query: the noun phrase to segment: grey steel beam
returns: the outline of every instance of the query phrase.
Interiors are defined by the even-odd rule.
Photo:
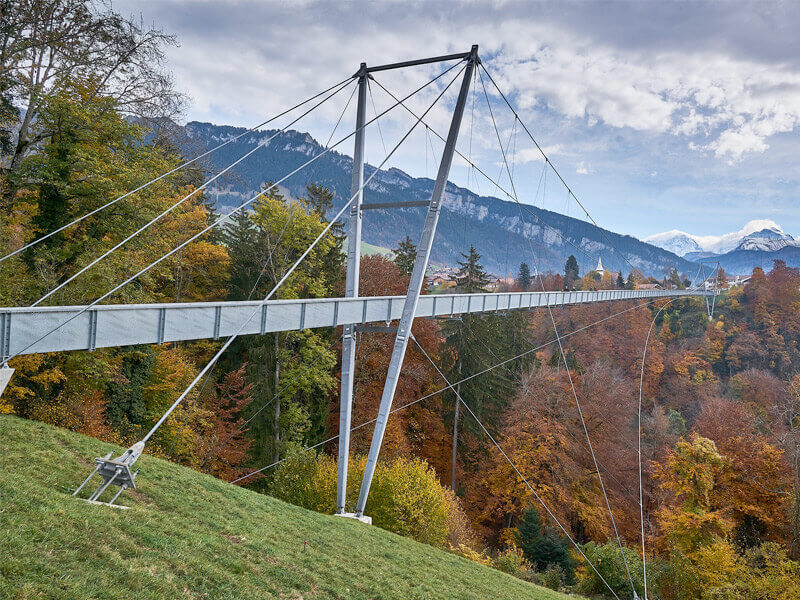
[[[474,45],[471,50],[452,118],[440,165],[417,250],[415,262],[404,303],[386,379],[356,507],[356,518],[363,517],[366,503],[378,458],[403,362],[426,272],[431,249],[439,216],[439,209],[448,178],[474,69],[478,61],[478,46]]]
[[[370,73],[395,69],[447,61],[451,60],[466,59],[472,55],[472,51],[468,52],[452,54],[421,59],[392,63],[370,67],[366,69],[366,73]],[[359,76],[358,72],[355,76]]]
[[[362,225],[362,210],[364,171],[364,148],[366,112],[367,77],[366,64],[362,63],[359,73],[358,96],[356,115],[356,131],[351,190],[351,195],[355,196],[350,209],[346,269],[345,297],[358,297],[359,292],[360,253]],[[337,496],[337,514],[343,514],[345,510],[353,393],[356,346],[354,324],[344,324],[343,329],[338,457]]]
[[[81,311],[84,306],[32,307],[0,308],[0,322],[6,326],[6,335],[0,336],[0,356],[11,356],[51,330],[56,329],[22,354],[29,354],[210,339],[232,335],[249,319],[241,334],[245,335],[341,326],[347,324],[385,323],[401,318],[404,296],[271,300],[262,305],[260,318],[251,318],[253,310],[262,303],[258,300],[249,301],[112,305],[96,305],[66,324],[61,325]],[[572,305],[597,302],[716,295],[716,291],[609,290],[605,291],[529,292],[423,295],[419,299],[415,317],[444,317],[461,314]]]
[[[407,208],[424,207],[429,205],[429,201],[400,201],[396,202],[372,203],[366,203],[362,205],[362,210],[379,209]]]

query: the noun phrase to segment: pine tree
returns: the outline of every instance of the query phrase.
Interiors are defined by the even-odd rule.
[[[531,275],[529,267],[527,263],[524,262],[520,264],[519,271],[517,279],[518,284],[523,291],[527,291],[531,285]]]
[[[417,249],[408,235],[405,240],[399,242],[398,248],[394,249],[395,257],[394,262],[406,275],[411,275],[415,261]]]
[[[567,539],[561,536],[552,528],[543,528],[541,518],[538,512],[533,506],[529,506],[523,514],[515,531],[515,540],[525,556],[537,570],[542,571],[552,564],[561,566],[564,570],[568,581],[572,580],[573,576],[574,565],[569,552],[569,547]]]
[[[320,219],[324,219],[328,211],[333,207],[334,199],[334,194],[328,187],[314,183],[310,183],[306,185],[307,195],[307,202]]]
[[[616,287],[619,289],[624,289],[625,287],[625,282],[621,274],[622,273],[618,273],[616,281]]]
[[[459,268],[456,275],[456,280],[458,288],[464,293],[486,292],[485,287],[489,281],[486,273],[483,267],[479,262],[481,257],[477,252],[474,246],[470,246],[469,253],[460,255],[466,260],[458,262]]]
[[[243,300],[248,299],[255,283],[263,266],[265,244],[262,236],[252,221],[250,215],[245,211],[239,211],[231,220],[230,224],[224,230],[223,239],[230,257],[230,278],[228,300]]]
[[[565,266],[565,282],[564,280],[565,289],[569,290],[573,289],[575,283],[579,277],[579,267],[576,259],[574,255],[570,255],[567,260]]]

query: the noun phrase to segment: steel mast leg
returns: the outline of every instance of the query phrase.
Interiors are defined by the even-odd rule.
[[[440,204],[443,198],[467,98],[475,66],[478,61],[478,46],[474,45],[471,50],[458,98],[453,115],[420,241],[402,314],[399,324],[379,410],[356,508],[356,518],[362,518],[378,458],[409,338],[414,317],[426,270],[439,215]]]
[[[357,297],[359,292],[359,279],[363,189],[364,173],[364,150],[367,79],[366,63],[362,63],[358,74],[359,82],[356,124],[356,130],[351,192],[355,197],[350,209],[346,269],[346,282],[345,297]],[[349,324],[343,326],[341,388],[338,456],[337,497],[337,514],[345,514],[351,421],[353,397],[353,386],[356,348],[355,325]]]

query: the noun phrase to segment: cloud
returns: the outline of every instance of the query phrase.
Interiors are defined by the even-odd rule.
[[[785,221],[793,218],[793,202],[800,190],[800,177],[794,174],[800,104],[800,3],[718,2],[667,3],[645,2],[563,2],[507,0],[500,2],[357,1],[337,3],[309,0],[302,3],[199,0],[115,0],[116,9],[133,13],[177,36],[182,46],[168,52],[178,87],[194,99],[186,118],[249,126],[354,73],[362,60],[375,64],[467,50],[471,43],[479,43],[485,65],[563,174],[586,170],[590,176],[571,178],[601,217],[608,210],[609,226],[648,229],[647,218],[674,218],[676,227],[689,227],[681,218],[707,223],[706,202],[714,201],[714,226],[731,230],[749,219],[754,202],[786,205]],[[496,136],[479,80],[459,137],[459,148],[494,177],[504,177]],[[520,190],[535,194],[542,171],[541,157],[518,126],[515,135],[513,118],[484,76],[506,155],[529,180]],[[416,175],[433,174],[443,144],[420,128],[389,162]],[[376,73],[376,80],[396,93],[407,93],[440,71],[440,64]],[[294,126],[324,141],[344,108],[349,90]],[[381,120],[381,133],[389,149],[413,123],[413,117],[397,109]],[[448,132],[456,87],[426,118],[440,134]],[[377,130],[369,128],[367,159],[375,165],[384,156]],[[423,111],[442,87],[430,88],[408,102],[415,111]],[[375,84],[371,87],[378,112],[391,102]],[[338,131],[343,135],[352,130],[352,104]],[[453,171],[466,182],[468,171],[457,158]],[[611,211],[622,205],[656,211],[645,217],[646,210]],[[339,149],[349,154],[353,148],[348,142]]]
[[[756,5],[728,6],[722,11],[703,3],[693,6],[712,26],[703,35],[728,40],[714,49],[699,47],[703,40],[681,40],[680,29],[686,7],[658,9],[665,29],[673,32],[672,48],[665,36],[655,32],[651,41],[620,33],[623,24],[642,31],[653,30],[651,4],[645,12],[635,5],[593,4],[566,5],[559,11],[545,10],[546,4],[497,3],[491,11],[482,3],[467,2],[452,12],[426,2],[345,3],[341,5],[307,0],[300,4],[245,2],[223,5],[208,1],[174,2],[128,4],[133,9],[165,22],[166,29],[177,32],[183,46],[171,53],[178,83],[196,100],[192,112],[201,115],[220,114],[244,124],[251,115],[269,113],[350,72],[365,58],[378,62],[466,49],[465,40],[489,41],[481,48],[488,67],[526,116],[545,109],[592,126],[598,125],[687,138],[693,148],[729,162],[740,161],[747,153],[765,153],[774,134],[795,130],[800,120],[800,65],[783,56],[781,61],[739,56],[725,47],[744,35],[738,30],[747,15],[756,27],[785,31],[776,25],[782,9]],[[436,71],[434,66],[380,74],[397,89],[408,89]],[[447,128],[447,110],[432,113],[439,127]],[[322,114],[329,119],[337,112],[332,107]]]

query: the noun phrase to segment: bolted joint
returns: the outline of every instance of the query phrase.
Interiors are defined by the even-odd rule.
[[[480,45],[476,44],[471,47],[469,61],[473,62],[476,64],[483,64],[479,56],[478,51],[479,46]]]

